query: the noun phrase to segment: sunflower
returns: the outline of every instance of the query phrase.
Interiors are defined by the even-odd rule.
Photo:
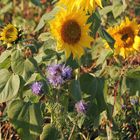
[[[74,59],[76,57],[80,58],[84,53],[84,48],[89,48],[91,47],[90,43],[94,40],[88,35],[89,29],[90,24],[86,24],[88,18],[83,10],[80,10],[76,11],[73,9],[69,10],[63,9],[60,11],[59,11],[55,18],[50,22],[50,25],[51,31],[54,37],[57,41],[57,48],[56,46],[57,51],[64,51],[67,59],[72,53]]]
[[[98,6],[102,7],[102,3],[101,0],[77,0],[76,3],[76,5],[86,10],[87,11],[92,12],[90,11],[95,11],[96,6]]]
[[[58,0],[60,1],[56,4],[59,5],[67,6],[67,8],[71,8],[75,6],[75,0]]]
[[[9,24],[5,26],[0,34],[0,40],[1,40],[8,44],[9,43],[10,44],[17,40],[18,36],[18,32],[17,28],[13,25],[11,24]]]
[[[114,27],[110,27],[108,30],[108,31],[112,37],[113,37],[115,41],[114,48],[114,55],[119,55],[123,57],[124,58],[125,58],[137,51],[139,51],[140,45],[140,37],[138,35],[138,25],[135,19],[134,18],[131,22],[127,17],[121,24]],[[106,42],[105,45],[108,49],[109,47],[109,46]]]
[[[90,11],[95,11],[96,6],[98,6],[102,7],[102,3],[101,0],[69,0],[71,1],[65,0],[60,0],[59,3],[59,4],[63,4],[67,6],[69,8],[70,6],[70,8],[74,6],[76,6],[78,9],[81,8],[87,11],[92,12]]]

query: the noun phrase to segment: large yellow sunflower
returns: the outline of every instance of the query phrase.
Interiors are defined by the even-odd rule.
[[[63,4],[67,6],[69,8],[70,6],[70,8],[74,6],[75,6],[79,9],[80,8],[85,9],[87,11],[91,11],[89,12],[94,11],[95,11],[95,9],[97,5],[101,7],[102,7],[102,0],[60,0],[59,3],[59,4]]]
[[[17,40],[18,36],[18,32],[17,28],[13,25],[11,24],[9,24],[5,26],[0,34],[0,40],[4,41],[6,43],[11,43]]]
[[[140,37],[138,35],[138,25],[135,19],[131,21],[127,18],[119,25],[114,27],[110,27],[108,30],[109,34],[113,37],[115,41],[114,48],[114,55],[119,55],[123,57],[124,58],[125,58],[134,53],[135,52],[140,50]],[[108,49],[109,47],[109,46],[106,42],[105,45]]]
[[[100,6],[101,7],[102,7],[102,3],[101,0],[77,0],[76,2],[77,8],[79,6],[80,7],[86,10],[87,11],[91,11],[89,12],[94,11],[95,11],[96,5]]]
[[[57,50],[60,51],[64,51],[67,59],[70,55],[72,52],[73,58],[77,57],[80,58],[84,53],[84,48],[89,48],[91,47],[90,43],[94,40],[89,36],[88,31],[89,33],[89,24],[86,24],[87,20],[88,17],[86,16],[84,11],[82,10],[75,11],[74,9],[68,10],[62,9],[50,23],[51,31],[54,37],[57,41]]]

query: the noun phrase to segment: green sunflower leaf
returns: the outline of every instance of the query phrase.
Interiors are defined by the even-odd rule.
[[[25,59],[22,54],[21,51],[17,50],[16,50],[12,52],[11,59],[11,67],[14,73],[15,73],[22,76],[24,79],[24,80],[28,80],[33,73],[34,73],[35,69],[34,65],[31,61],[30,59]]]
[[[8,112],[8,116],[11,122],[14,126],[20,136],[22,140],[34,140],[38,138],[42,131],[43,120],[41,112],[41,105],[40,103],[36,103],[32,104],[29,102],[24,102],[20,100],[14,100],[10,105],[7,112]]]
[[[0,85],[0,103],[5,102],[10,100],[17,95],[20,85],[20,80],[18,75],[12,74],[7,70],[5,69],[1,69],[0,72],[0,78],[1,76]]]

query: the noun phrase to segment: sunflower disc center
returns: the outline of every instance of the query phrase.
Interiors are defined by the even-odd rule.
[[[5,34],[5,37],[8,38],[12,38],[12,35],[14,35],[14,29],[12,27],[8,29],[7,30]]]
[[[121,40],[123,43],[122,42],[123,46],[123,47],[127,48],[130,47],[131,47],[131,46],[134,42],[134,33],[131,28],[128,27],[124,28],[124,29],[120,31],[121,36]]]
[[[70,20],[66,21],[62,26],[61,31],[61,36],[64,42],[69,44],[72,45],[76,44],[80,39],[81,37],[81,27],[80,26],[76,21],[72,20]]]

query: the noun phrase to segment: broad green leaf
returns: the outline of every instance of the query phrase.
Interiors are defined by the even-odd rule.
[[[72,80],[69,87],[71,96],[75,99],[74,100],[78,101],[81,100],[81,89],[80,84],[78,80]]]
[[[130,91],[130,95],[136,95],[136,93],[140,93],[140,78],[136,79],[132,78],[126,78],[126,86],[129,91]]]
[[[92,103],[93,100],[97,100],[96,101],[98,107],[98,111],[103,111],[105,109],[106,105],[104,97],[104,79],[94,77],[88,74],[83,74],[80,78],[80,83],[82,92],[87,94],[91,96],[90,97],[89,99],[90,99]]]
[[[22,54],[21,51],[17,50],[16,50],[12,52],[11,59],[11,65],[13,72],[17,74],[22,76],[25,80],[28,80],[33,73],[34,73],[35,69],[34,65],[33,64],[30,60],[31,59],[25,59]]]
[[[122,94],[124,94],[129,91],[130,96],[131,95],[135,95],[140,93],[140,78],[135,79],[137,78],[132,78],[124,76],[122,79],[121,84],[121,90]]]
[[[0,78],[1,76],[0,85],[0,89],[1,91],[10,77],[10,75],[9,71],[5,69],[1,69],[0,72]]]
[[[38,138],[42,131],[43,118],[42,117],[40,103],[36,103],[32,104],[29,102],[24,102],[21,100],[14,100],[10,105],[7,112],[8,112],[8,116],[11,122],[12,123],[19,134],[22,140],[34,140]]]
[[[0,64],[4,62],[2,61],[4,61],[11,55],[11,51],[7,50],[3,52],[0,56]]]
[[[58,140],[59,138],[59,132],[52,124],[48,124],[43,127],[43,131],[41,135],[40,136],[40,140]]]
[[[3,68],[8,69],[10,67],[11,63],[10,54],[11,56],[11,51],[7,50],[3,52],[0,56],[0,69],[5,69]]]
[[[56,56],[57,52],[53,50],[49,49],[46,49],[44,52],[46,55],[42,57],[43,60],[48,61]]]
[[[101,111],[101,112],[106,109],[106,104],[104,95],[104,91],[105,81],[103,78],[98,78],[97,81],[97,87],[96,98],[99,111]]]
[[[0,72],[0,78],[1,76],[0,85],[0,103],[5,102],[9,100],[10,100],[17,95],[20,85],[20,80],[18,75],[12,74],[9,73],[8,70],[4,69],[1,69]]]
[[[127,7],[126,2],[125,0],[113,0],[113,7],[112,11],[114,18],[116,18],[122,14],[126,8]]]
[[[126,77],[134,79],[139,79],[140,77],[140,67],[135,68],[131,69],[126,72]]]
[[[112,4],[111,6],[107,6],[103,8],[99,11],[100,15],[105,15],[110,12],[111,12],[113,8]]]
[[[114,18],[117,18],[120,14],[121,16],[121,14],[124,10],[123,5],[119,3],[118,5],[114,6],[114,7],[112,11]]]
[[[11,65],[11,60],[9,56],[7,59],[6,59],[1,63],[0,64],[0,69],[8,69]]]
[[[80,84],[82,92],[87,94],[91,96],[90,99],[95,97],[96,96],[97,88],[97,79],[92,76],[88,74],[83,74],[80,78]]]

